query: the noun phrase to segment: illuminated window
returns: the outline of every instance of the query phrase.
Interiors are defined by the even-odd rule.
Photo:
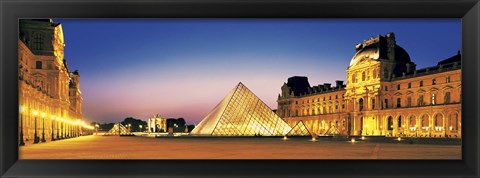
[[[355,74],[352,74],[352,80],[351,78],[352,83],[356,83],[356,79],[355,76],[356,78]]]
[[[391,116],[389,116],[387,120],[387,126],[388,130],[393,130],[393,120]]]
[[[437,127],[442,127],[443,125],[443,118],[441,114],[437,114],[434,121],[434,125]]]
[[[415,127],[416,125],[416,121],[414,116],[410,116],[409,122],[409,126],[411,127]]]
[[[432,85],[435,85],[436,83],[436,79],[432,79]]]
[[[374,69],[373,72],[373,77],[371,78],[376,78],[377,74],[377,69]]]
[[[431,103],[433,105],[437,104],[436,103],[436,98],[435,94],[432,94]]]
[[[423,115],[422,117],[421,124],[422,127],[429,127],[428,120],[428,116],[427,115]]]

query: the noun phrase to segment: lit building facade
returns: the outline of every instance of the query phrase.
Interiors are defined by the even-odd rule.
[[[297,76],[289,78],[287,83],[283,85],[277,101],[278,105],[277,114],[290,125],[303,121],[309,130],[318,135],[329,135],[338,133],[344,135],[396,136],[409,137],[446,137],[461,138],[461,52],[451,57],[441,61],[435,66],[416,70],[416,64],[411,61],[407,52],[396,43],[394,33],[389,33],[384,36],[378,36],[365,41],[361,44],[356,45],[356,53],[353,57],[347,69],[347,82],[345,86],[342,81],[336,81],[335,88],[328,83],[316,86],[310,86],[306,77]]]
[[[19,138],[20,145],[34,143],[50,141],[60,139],[75,137],[85,134],[82,130],[84,128],[93,129],[82,121],[82,98],[80,88],[80,76],[78,71],[70,72],[67,62],[64,58],[64,49],[65,45],[61,23],[55,23],[51,20],[47,19],[39,19],[37,20],[19,20],[18,60],[19,72],[18,80],[19,88],[19,102],[20,106],[19,121]]]
[[[151,118],[150,117],[147,121],[147,132],[167,132],[167,118],[165,118],[161,117],[158,113]]]

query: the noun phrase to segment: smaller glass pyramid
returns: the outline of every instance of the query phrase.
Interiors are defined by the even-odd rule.
[[[312,136],[312,135],[308,129],[306,127],[302,120],[298,121],[300,122],[295,123],[297,124],[287,133],[287,136]]]
[[[126,127],[119,123],[118,123],[114,125],[113,128],[108,131],[105,135],[128,135],[132,133],[126,128]]]

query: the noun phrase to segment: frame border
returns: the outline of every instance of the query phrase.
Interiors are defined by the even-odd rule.
[[[309,0],[203,0],[199,1],[189,0],[140,0],[41,0],[37,1],[27,0],[0,0],[0,17],[1,21],[0,42],[0,156],[0,176],[11,177],[37,176],[54,177],[78,176],[79,177],[119,176],[130,177],[136,176],[193,177],[259,176],[266,177],[359,176],[423,176],[446,177],[452,176],[475,177],[479,176],[479,119],[480,112],[478,104],[479,100],[480,72],[478,72],[480,55],[480,0],[372,0],[325,0],[321,1]],[[17,131],[18,117],[17,41],[18,37],[18,18],[462,18],[462,113],[463,117],[462,160],[451,161],[445,160],[420,160],[416,161],[408,160],[18,160]]]

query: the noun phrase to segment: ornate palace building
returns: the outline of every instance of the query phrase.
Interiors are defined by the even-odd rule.
[[[20,105],[19,124],[19,144],[44,142],[67,138],[76,137],[82,135],[82,128],[92,128],[82,121],[82,98],[80,88],[80,74],[76,71],[70,72],[67,62],[64,58],[64,49],[65,45],[63,36],[62,25],[49,19],[37,19],[35,20],[19,20],[18,60],[19,72],[18,80],[19,86],[19,101]]]
[[[342,81],[336,81],[336,86],[332,87],[329,83],[310,87],[307,77],[295,76],[290,78],[281,88],[281,93],[278,97],[278,105],[277,114],[291,126],[299,121],[303,121],[309,130],[318,135],[330,135],[334,134],[351,135],[418,137],[446,137],[461,138],[461,52],[449,58],[441,61],[435,66],[416,70],[416,64],[412,62],[408,54],[403,48],[396,44],[394,33],[389,33],[384,36],[378,36],[365,41],[361,44],[356,45],[356,51],[346,71],[348,79],[345,86]]]

